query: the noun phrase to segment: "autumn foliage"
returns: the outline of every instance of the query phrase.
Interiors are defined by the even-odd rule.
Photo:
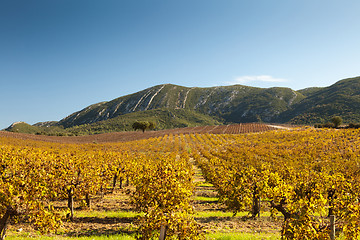
[[[56,231],[67,216],[70,220],[77,217],[72,206],[74,202],[84,201],[90,206],[93,195],[104,194],[126,179],[132,187],[128,193],[135,210],[142,212],[138,220],[138,239],[158,239],[161,226],[166,226],[168,239],[205,239],[199,224],[194,219],[191,199],[194,189],[192,159],[201,169],[206,179],[216,187],[220,200],[235,214],[242,211],[248,211],[251,218],[255,218],[265,210],[270,211],[274,218],[280,218],[283,223],[282,234],[283,239],[329,239],[329,215],[335,215],[337,219],[337,229],[342,231],[347,239],[356,239],[360,234],[360,207],[359,203],[360,181],[360,130],[342,130],[326,129],[315,130],[310,128],[290,131],[280,130],[254,134],[193,134],[165,135],[160,137],[129,142],[96,144],[60,144],[0,137],[0,218],[1,237],[5,237],[6,225],[11,217],[29,223],[41,232]],[[53,208],[53,202],[64,198],[69,202],[66,215]]]

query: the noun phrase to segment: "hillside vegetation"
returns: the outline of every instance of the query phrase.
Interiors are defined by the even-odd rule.
[[[108,102],[103,102],[92,105],[61,120],[58,124],[65,127],[70,127],[85,124],[89,124],[125,115],[126,114],[164,108],[173,110],[178,109],[182,109],[204,114],[214,117],[221,118],[227,122],[252,122],[260,120],[268,122],[275,120],[280,113],[289,109],[291,105],[300,101],[305,96],[288,88],[272,88],[266,89],[250,87],[240,85],[206,88],[190,88],[169,84],[165,84],[152,87],[136,93],[118,98]]]
[[[359,122],[360,120],[360,76],[355,78],[345,79],[325,88],[319,89],[311,94],[300,102],[296,104],[289,110],[281,114],[279,119],[284,122],[299,123],[311,124],[318,123],[323,123],[329,121],[334,116],[341,116],[346,123]]]
[[[150,121],[155,123],[155,130],[169,129],[200,126],[215,125],[220,125],[223,123],[220,119],[196,112],[183,109],[156,109],[152,110],[131,113],[101,121],[90,124],[75,125],[71,127],[65,128],[61,125],[56,124],[52,124],[45,126],[39,126],[39,124],[33,126],[26,123],[19,123],[15,124],[8,129],[8,131],[34,134],[57,135],[66,135],[70,136],[75,135],[83,135],[127,131],[133,131],[132,125],[134,122],[139,120],[144,121]]]

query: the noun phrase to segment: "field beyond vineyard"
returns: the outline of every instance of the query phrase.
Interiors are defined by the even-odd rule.
[[[171,129],[156,131],[147,131],[143,133],[141,131],[137,132],[132,131],[128,132],[119,132],[99,134],[94,135],[76,136],[63,137],[59,136],[52,136],[17,133],[10,132],[0,131],[0,137],[8,137],[21,139],[26,140],[33,140],[50,142],[65,143],[95,143],[118,142],[124,142],[151,138],[158,137],[170,134],[193,134],[197,133],[202,134],[206,133],[213,134],[238,134],[247,133],[268,131],[277,129],[277,125],[271,126],[273,125],[254,123],[240,123],[240,124],[208,126],[189,127],[185,128]]]
[[[66,239],[72,237],[87,239],[159,239],[160,227],[167,226],[167,239],[279,239],[281,235],[285,239],[329,239],[332,233],[328,215],[336,216],[336,237],[343,236],[347,239],[357,239],[360,233],[359,181],[360,165],[359,130],[314,129],[308,128],[287,130],[283,128],[257,124],[234,125],[170,130],[166,132],[124,133],[124,138],[117,134],[107,134],[79,137],[50,137],[0,132],[1,185],[0,190],[1,237],[7,235],[9,239],[39,238],[42,234],[44,239]]]

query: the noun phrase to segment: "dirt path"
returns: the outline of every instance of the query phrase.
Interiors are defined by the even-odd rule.
[[[293,130],[293,128],[283,126],[277,125],[267,125],[267,126],[279,129],[288,130]]]
[[[82,208],[76,201],[75,217],[74,221],[64,221],[63,225],[59,231],[61,235],[70,236],[110,235],[117,234],[133,234],[136,230],[136,214],[132,208],[129,196],[126,192],[130,187],[126,187],[123,189],[116,188],[114,192],[103,197],[97,196],[93,196],[91,205],[91,209]],[[206,181],[200,169],[193,163],[195,175],[194,178],[195,188],[194,195],[191,203],[194,207],[196,220],[202,227],[204,231],[208,233],[215,232],[261,232],[278,233],[281,228],[281,222],[273,220],[266,216],[262,216],[257,219],[249,219],[243,216],[247,214],[245,212],[240,216],[233,217],[231,211],[226,210],[226,206],[218,202],[216,188]],[[25,233],[35,238],[39,235],[27,223],[14,223],[13,221],[9,227],[10,232],[14,235]],[[56,208],[66,210],[67,201],[57,201]],[[17,231],[22,228],[21,232]]]
[[[262,216],[256,219],[249,219],[244,212],[241,216],[232,216],[232,212],[228,210],[225,205],[218,202],[217,197],[217,192],[214,186],[207,182],[206,181],[200,169],[194,164],[194,170],[195,174],[194,178],[195,188],[193,204],[194,208],[197,213],[195,219],[202,227],[207,232],[261,232],[278,233],[281,229],[281,221],[276,221],[267,216]]]

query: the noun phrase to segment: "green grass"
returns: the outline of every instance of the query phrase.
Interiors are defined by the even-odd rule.
[[[203,218],[212,217],[233,217],[233,212],[229,211],[223,212],[225,211],[202,211],[200,212],[196,212],[194,216],[197,217]],[[244,217],[249,216],[249,212],[245,211],[241,212],[238,212],[235,217]],[[264,217],[270,217],[271,213],[269,212],[261,212],[261,216]]]
[[[74,237],[58,236],[60,235],[55,236],[51,236],[31,235],[23,233],[10,233],[10,235],[5,237],[8,240],[35,240],[33,239],[42,240],[89,240],[134,240],[135,238],[129,235],[114,235],[92,236]],[[266,240],[280,240],[280,233],[247,233],[237,232],[235,233],[214,233],[206,234],[206,240],[259,240],[257,239]],[[343,235],[340,235],[338,239],[341,240],[345,239]]]
[[[216,197],[209,197],[197,196],[193,199],[196,201],[212,202],[217,202],[219,199]]]
[[[266,239],[273,240],[277,239],[276,240],[280,239],[280,234],[268,233],[244,233],[238,232],[240,233],[219,233],[207,234],[206,239],[209,240],[251,240],[260,239],[264,240]]]
[[[208,182],[200,182],[195,184],[197,185],[195,186],[200,187],[213,187],[214,185]],[[200,173],[199,175],[201,176],[203,174]]]
[[[8,240],[35,240],[33,239],[42,240],[74,240],[72,239],[81,240],[129,240],[134,240],[135,238],[129,235],[116,235],[90,236],[76,237],[56,236],[46,236],[36,235],[36,236],[24,234],[20,234],[16,235],[10,235],[5,238]]]
[[[89,217],[106,218],[104,217],[111,218],[123,218],[127,217],[128,218],[137,217],[141,215],[143,213],[139,213],[132,211],[88,211],[84,210],[82,211],[77,211],[76,213],[76,217]],[[210,217],[231,217],[233,216],[233,212],[229,211],[198,211],[200,212],[196,212],[194,216],[197,217],[203,218]],[[237,217],[241,217],[248,216],[250,212],[244,211],[242,212],[238,212],[236,216]],[[268,217],[270,216],[270,212],[261,212],[261,216]],[[207,199],[211,199],[213,198],[203,197],[204,198],[208,201],[210,201]]]
[[[135,238],[129,235],[114,235],[92,236],[73,237],[61,236],[47,236],[22,234],[18,234],[14,235],[12,234],[8,236],[7,235],[6,239],[11,240],[32,240],[36,239],[41,240],[73,240],[71,239],[81,240],[134,240]],[[206,240],[240,240],[263,239],[267,239],[271,240],[280,239],[280,234],[268,233],[244,233],[238,232],[240,233],[216,233],[206,234]]]
[[[197,217],[203,218],[216,217],[232,217],[233,215],[233,213],[231,212],[215,211],[203,211],[201,212],[196,212],[194,216]]]
[[[90,240],[134,240],[135,238],[129,235],[111,235],[93,236],[71,237],[57,235],[55,236],[49,236],[33,235],[22,233],[11,233],[5,238],[8,240],[35,240],[33,239],[42,240]],[[280,233],[247,233],[237,232],[235,233],[214,233],[206,234],[206,240],[255,240],[259,239],[264,240],[280,240]],[[343,235],[340,235],[338,239],[340,240],[345,239]]]
[[[111,218],[120,218],[129,217],[127,218],[136,217],[142,214],[136,212],[130,211],[78,211],[74,214],[76,214],[76,217],[89,217],[106,218],[104,217]]]

